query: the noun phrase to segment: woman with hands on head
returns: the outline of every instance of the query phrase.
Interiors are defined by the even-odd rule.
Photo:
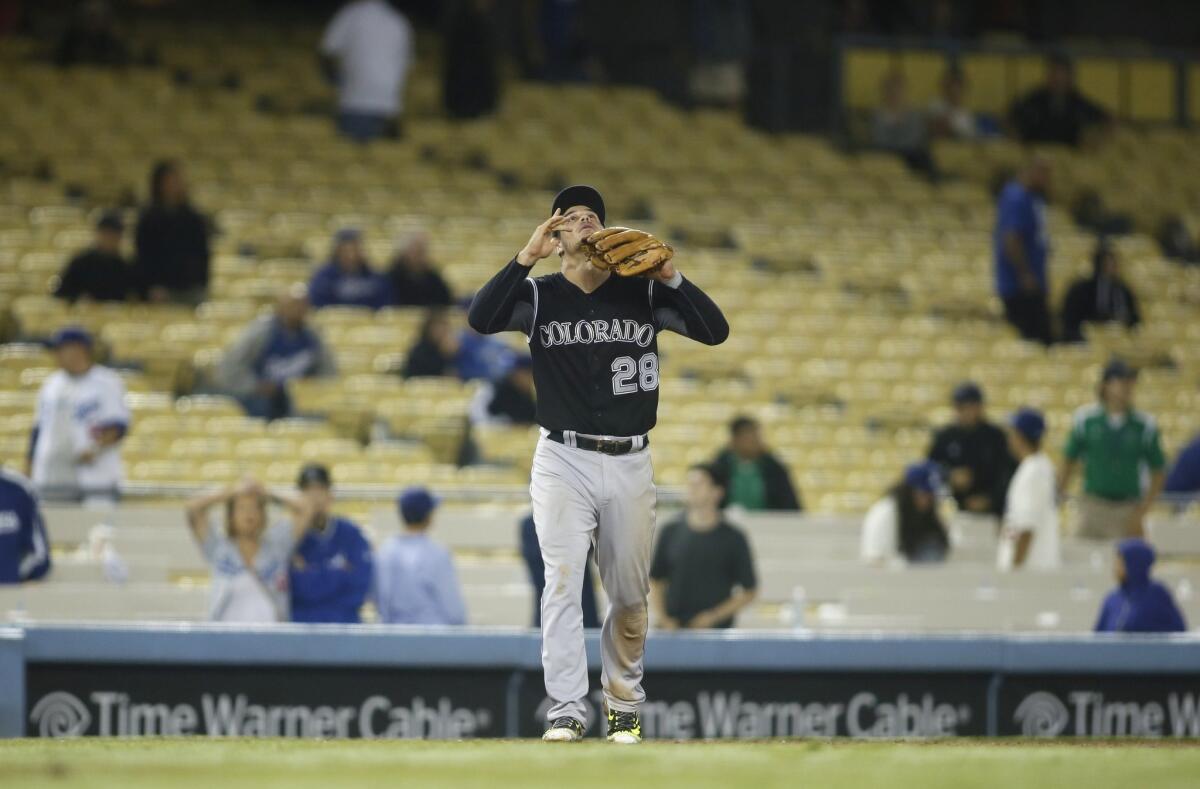
[[[188,526],[212,571],[210,614],[211,621],[258,623],[289,621],[288,567],[293,548],[312,524],[314,514],[311,506],[301,497],[270,491],[251,476],[239,482],[202,495],[190,501],[186,508]],[[290,517],[268,526],[268,506],[272,503],[285,507]],[[209,512],[215,504],[225,508],[224,528],[215,528]]]

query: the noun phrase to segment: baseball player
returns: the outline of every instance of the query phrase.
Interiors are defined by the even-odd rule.
[[[30,458],[32,480],[40,495],[47,500],[82,500],[87,504],[103,504],[116,499],[123,472],[118,446],[128,430],[131,418],[125,403],[125,384],[112,370],[94,363],[92,337],[81,327],[67,327],[57,332],[51,342],[60,368],[46,378],[38,395]]]
[[[595,546],[599,571],[611,605],[602,629],[602,678],[609,742],[640,743],[643,659],[656,498],[647,434],[655,424],[660,374],[656,337],[668,329],[711,346],[727,338],[729,326],[716,304],[672,265],[669,248],[641,231],[604,229],[606,214],[602,197],[593,187],[579,185],[566,188],[554,198],[551,217],[537,227],[526,246],[476,294],[467,316],[472,327],[483,334],[517,329],[527,335],[532,357],[541,437],[534,455],[530,493],[547,582],[542,598],[543,668],[550,706],[545,741],[576,741],[583,738],[588,681],[580,596],[589,545]],[[532,266],[554,253],[561,258],[561,271],[531,279]],[[598,257],[596,237],[620,244]],[[644,276],[612,276],[633,269],[652,261]]]

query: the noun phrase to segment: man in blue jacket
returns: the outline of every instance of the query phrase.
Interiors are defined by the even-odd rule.
[[[1127,632],[1150,633],[1181,632],[1187,629],[1185,622],[1168,589],[1162,583],[1150,579],[1150,568],[1155,560],[1154,550],[1149,544],[1138,538],[1130,538],[1119,543],[1115,571],[1119,586],[1108,595],[1104,602],[1095,628],[1096,632]]]
[[[393,302],[390,282],[386,276],[373,270],[367,260],[363,248],[361,231],[351,228],[341,229],[335,236],[331,260],[315,272],[309,285],[309,298],[314,309],[329,306],[355,306],[369,308],[373,310],[388,306]]]
[[[293,622],[360,623],[360,610],[372,585],[373,564],[371,548],[358,527],[348,519],[332,515],[332,482],[328,468],[318,464],[307,464],[300,472],[298,487],[311,504],[316,514],[313,526],[296,548],[290,573],[291,607]]]
[[[48,538],[32,484],[24,477],[6,469],[0,469],[0,584],[13,584],[41,578],[47,574],[51,564]]]

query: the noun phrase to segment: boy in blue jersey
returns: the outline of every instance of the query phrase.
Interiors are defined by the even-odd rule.
[[[1049,345],[1053,341],[1047,300],[1048,288],[1047,263],[1050,251],[1045,212],[1046,199],[1051,182],[1051,164],[1046,158],[1035,157],[1020,176],[1007,183],[999,195],[994,236],[995,281],[997,293],[1004,305],[1005,317],[1020,333],[1023,338]]]
[[[29,480],[22,476],[6,469],[0,469],[0,584],[13,584],[42,578],[47,574],[51,566],[49,542],[34,490]]]
[[[371,548],[357,525],[345,518],[330,514],[333,502],[331,477],[327,468],[318,464],[308,464],[301,471],[297,485],[315,512],[313,526],[296,547],[290,577],[292,620],[297,622],[360,623],[360,610],[372,585],[373,564]]]

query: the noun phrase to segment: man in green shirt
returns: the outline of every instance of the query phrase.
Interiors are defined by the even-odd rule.
[[[1111,539],[1142,536],[1144,517],[1163,488],[1165,459],[1157,426],[1152,417],[1131,407],[1137,372],[1120,360],[1109,363],[1104,370],[1099,389],[1099,403],[1078,409],[1064,451],[1065,461],[1060,473],[1059,490],[1064,493],[1078,465],[1084,465],[1083,494],[1079,506],[1079,521],[1076,532],[1081,536],[1098,539]],[[1149,487],[1143,492],[1143,469],[1149,469]]]
[[[800,498],[792,484],[788,470],[768,449],[762,437],[759,423],[749,416],[739,416],[730,423],[730,444],[714,458],[713,464],[728,482],[725,506],[739,505],[747,510],[803,510]]]

